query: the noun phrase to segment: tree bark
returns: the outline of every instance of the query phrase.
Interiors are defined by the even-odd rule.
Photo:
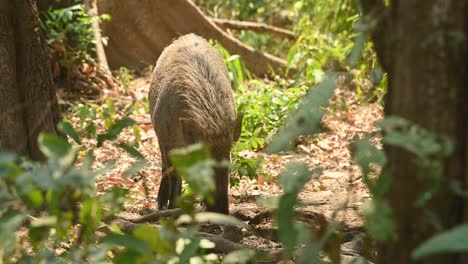
[[[103,0],[98,2],[99,12],[110,14],[113,21],[101,25],[105,35],[109,37],[109,44],[106,48],[106,53],[111,67],[118,67],[123,66],[133,68],[154,64],[164,48],[180,35],[191,33],[197,34],[205,38],[218,40],[225,48],[233,54],[238,54],[242,56],[248,69],[254,74],[260,76],[268,75],[272,69],[283,70],[287,67],[285,61],[271,55],[255,50],[229,35],[217,26],[208,18],[189,0],[152,0],[130,1]]]
[[[19,0],[15,1],[5,0],[0,0],[0,137],[0,148],[12,150],[35,159],[44,159],[38,147],[37,140],[39,132],[57,133],[56,126],[59,119],[58,105],[52,81],[51,71],[44,42],[39,29],[38,14],[35,1],[31,0]]]
[[[393,178],[388,197],[389,202],[394,211],[398,240],[382,245],[379,251],[379,263],[414,263],[410,256],[415,247],[441,231],[462,223],[467,220],[468,211],[467,204],[448,187],[451,182],[457,181],[465,185],[468,179],[468,122],[467,63],[466,25],[467,21],[467,1],[445,1],[433,0],[421,1],[393,0],[387,9],[381,0],[362,0],[363,10],[370,16],[373,10],[383,15],[377,25],[382,25],[371,33],[381,63],[388,72],[389,84],[385,105],[385,114],[399,116],[413,121],[425,128],[440,134],[449,136],[456,143],[454,154],[445,161],[442,187],[425,207],[433,212],[440,223],[440,229],[433,225],[423,209],[415,205],[416,200],[430,183],[416,163],[416,157],[399,148],[385,146],[389,162],[387,169]],[[447,254],[427,258],[417,263],[464,263],[461,255]],[[464,39],[457,39],[457,34],[464,35]]]

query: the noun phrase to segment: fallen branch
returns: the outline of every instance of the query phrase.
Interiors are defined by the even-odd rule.
[[[177,209],[172,209],[157,211],[151,213],[134,219],[120,218],[127,221],[128,221],[132,223],[144,223],[155,222],[161,219],[162,218],[170,218],[174,219],[178,217],[183,214],[183,211],[179,208],[175,208]]]
[[[230,241],[222,237],[215,235],[203,232],[195,232],[194,237],[196,238],[209,240],[215,244],[213,251],[217,253],[221,253],[226,254],[235,251],[244,249],[248,249],[255,250],[247,246]],[[139,226],[139,224],[133,223],[121,218],[117,218],[112,221],[110,225],[105,225],[100,228],[100,230],[106,233],[113,232],[112,227],[114,224],[118,226],[121,231],[125,233],[130,234]],[[152,224],[153,227],[159,228],[161,226]]]
[[[214,18],[210,18],[216,25],[224,30],[228,29],[245,30],[253,31],[259,33],[265,33],[281,37],[285,37],[289,39],[293,39],[293,40],[297,39],[297,35],[292,32],[292,31],[277,27],[268,25],[267,24],[247,21],[242,21]]]

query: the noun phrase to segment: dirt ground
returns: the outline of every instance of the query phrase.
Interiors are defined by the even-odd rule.
[[[299,198],[312,204],[300,209],[309,223],[317,225],[332,221],[342,223],[344,231],[352,235],[343,241],[352,239],[353,233],[361,231],[364,223],[359,213],[359,208],[370,196],[362,180],[359,167],[352,161],[349,144],[367,133],[377,131],[374,122],[382,118],[382,109],[377,103],[367,104],[360,104],[351,88],[343,86],[337,88],[335,97],[331,105],[332,110],[323,118],[323,125],[330,130],[308,140],[301,140],[295,150],[276,155],[267,155],[261,152],[244,151],[239,154],[248,157],[263,157],[266,161],[262,166],[269,177],[252,180],[245,177],[241,179],[239,186],[230,187],[230,214],[246,221],[260,231],[266,234],[273,228],[271,214],[258,202],[256,198],[278,196],[283,192],[277,181],[277,176],[287,163],[294,161],[306,162],[311,168],[322,168],[323,172],[304,186],[304,190]],[[115,186],[120,186],[130,190],[130,199],[126,202],[124,216],[135,217],[156,210],[156,198],[161,176],[160,168],[161,164],[157,140],[148,115],[141,109],[130,116],[138,122],[141,132],[141,140],[139,150],[151,164],[130,179],[125,179],[122,174],[137,160],[128,153],[108,142],[95,151],[96,159],[95,167],[99,168],[112,159],[117,160],[114,169],[111,173],[99,177],[97,181],[98,191],[103,192]],[[118,95],[109,91],[108,97],[114,97],[118,116],[125,104],[131,102],[132,98],[141,102],[147,95],[151,75],[148,73],[133,80],[127,88],[121,88]],[[265,250],[272,250],[280,248],[280,244],[270,237],[263,238],[247,235],[241,240],[242,244]],[[117,140],[121,142],[133,142],[135,137],[131,129],[126,129]],[[70,114],[66,117],[78,126],[79,120],[75,114]],[[84,140],[84,146],[95,146],[94,140]],[[346,105],[345,110],[336,111],[339,105]],[[375,137],[374,142],[379,147],[380,138]],[[98,132],[103,129],[103,124],[98,124]]]

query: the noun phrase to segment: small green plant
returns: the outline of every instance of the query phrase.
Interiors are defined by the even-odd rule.
[[[117,72],[117,78],[124,86],[128,88],[130,84],[134,77],[134,71],[129,69],[125,67],[120,67]]]
[[[288,112],[296,107],[300,100],[306,93],[307,89],[305,86],[299,87],[282,88],[274,85],[265,83],[261,81],[253,80],[249,83],[249,87],[240,87],[239,92],[236,99],[237,103],[238,112],[243,113],[244,115],[243,131],[239,143],[240,146],[248,149],[259,149],[263,148],[266,142],[270,141],[273,135],[278,131],[279,127],[283,124]]]
[[[115,146],[124,150],[136,158],[142,161],[143,157],[136,148],[138,147],[141,140],[141,133],[140,128],[133,119],[129,118],[129,116],[133,110],[132,104],[124,111],[124,115],[119,118],[116,117],[117,113],[117,110],[113,99],[107,98],[105,104],[101,106],[94,104],[82,105],[84,104],[79,104],[75,107],[74,111],[80,120],[79,125],[75,130],[69,120],[64,120],[60,125],[65,134],[67,135],[78,144],[81,145],[80,137],[92,138],[96,138],[96,146],[100,148],[105,141],[114,141],[121,132],[126,128],[131,128],[135,137],[135,141],[129,144],[120,142],[121,143],[114,143]],[[97,133],[97,123],[101,119],[104,121],[104,125],[107,130],[103,133]]]
[[[239,55],[231,55],[220,43],[216,41],[214,45],[224,58],[226,65],[228,69],[229,76],[232,84],[232,89],[236,90],[247,80],[251,80],[252,78],[250,72],[246,68],[242,59]]]

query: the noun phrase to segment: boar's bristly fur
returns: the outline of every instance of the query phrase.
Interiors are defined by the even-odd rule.
[[[150,112],[153,125],[159,141],[162,161],[162,178],[158,194],[158,205],[160,209],[174,208],[176,200],[181,191],[181,178],[171,168],[168,152],[173,149],[184,147],[197,142],[204,142],[210,146],[213,158],[219,161],[224,160],[230,160],[230,152],[233,142],[238,140],[241,128],[242,117],[236,118],[234,101],[227,69],[219,52],[204,39],[193,34],[189,34],[181,37],[165,48],[158,60],[154,71],[149,94]],[[215,205],[207,205],[209,211],[213,211],[228,214],[229,168],[215,168],[215,176],[216,188],[214,196]]]

